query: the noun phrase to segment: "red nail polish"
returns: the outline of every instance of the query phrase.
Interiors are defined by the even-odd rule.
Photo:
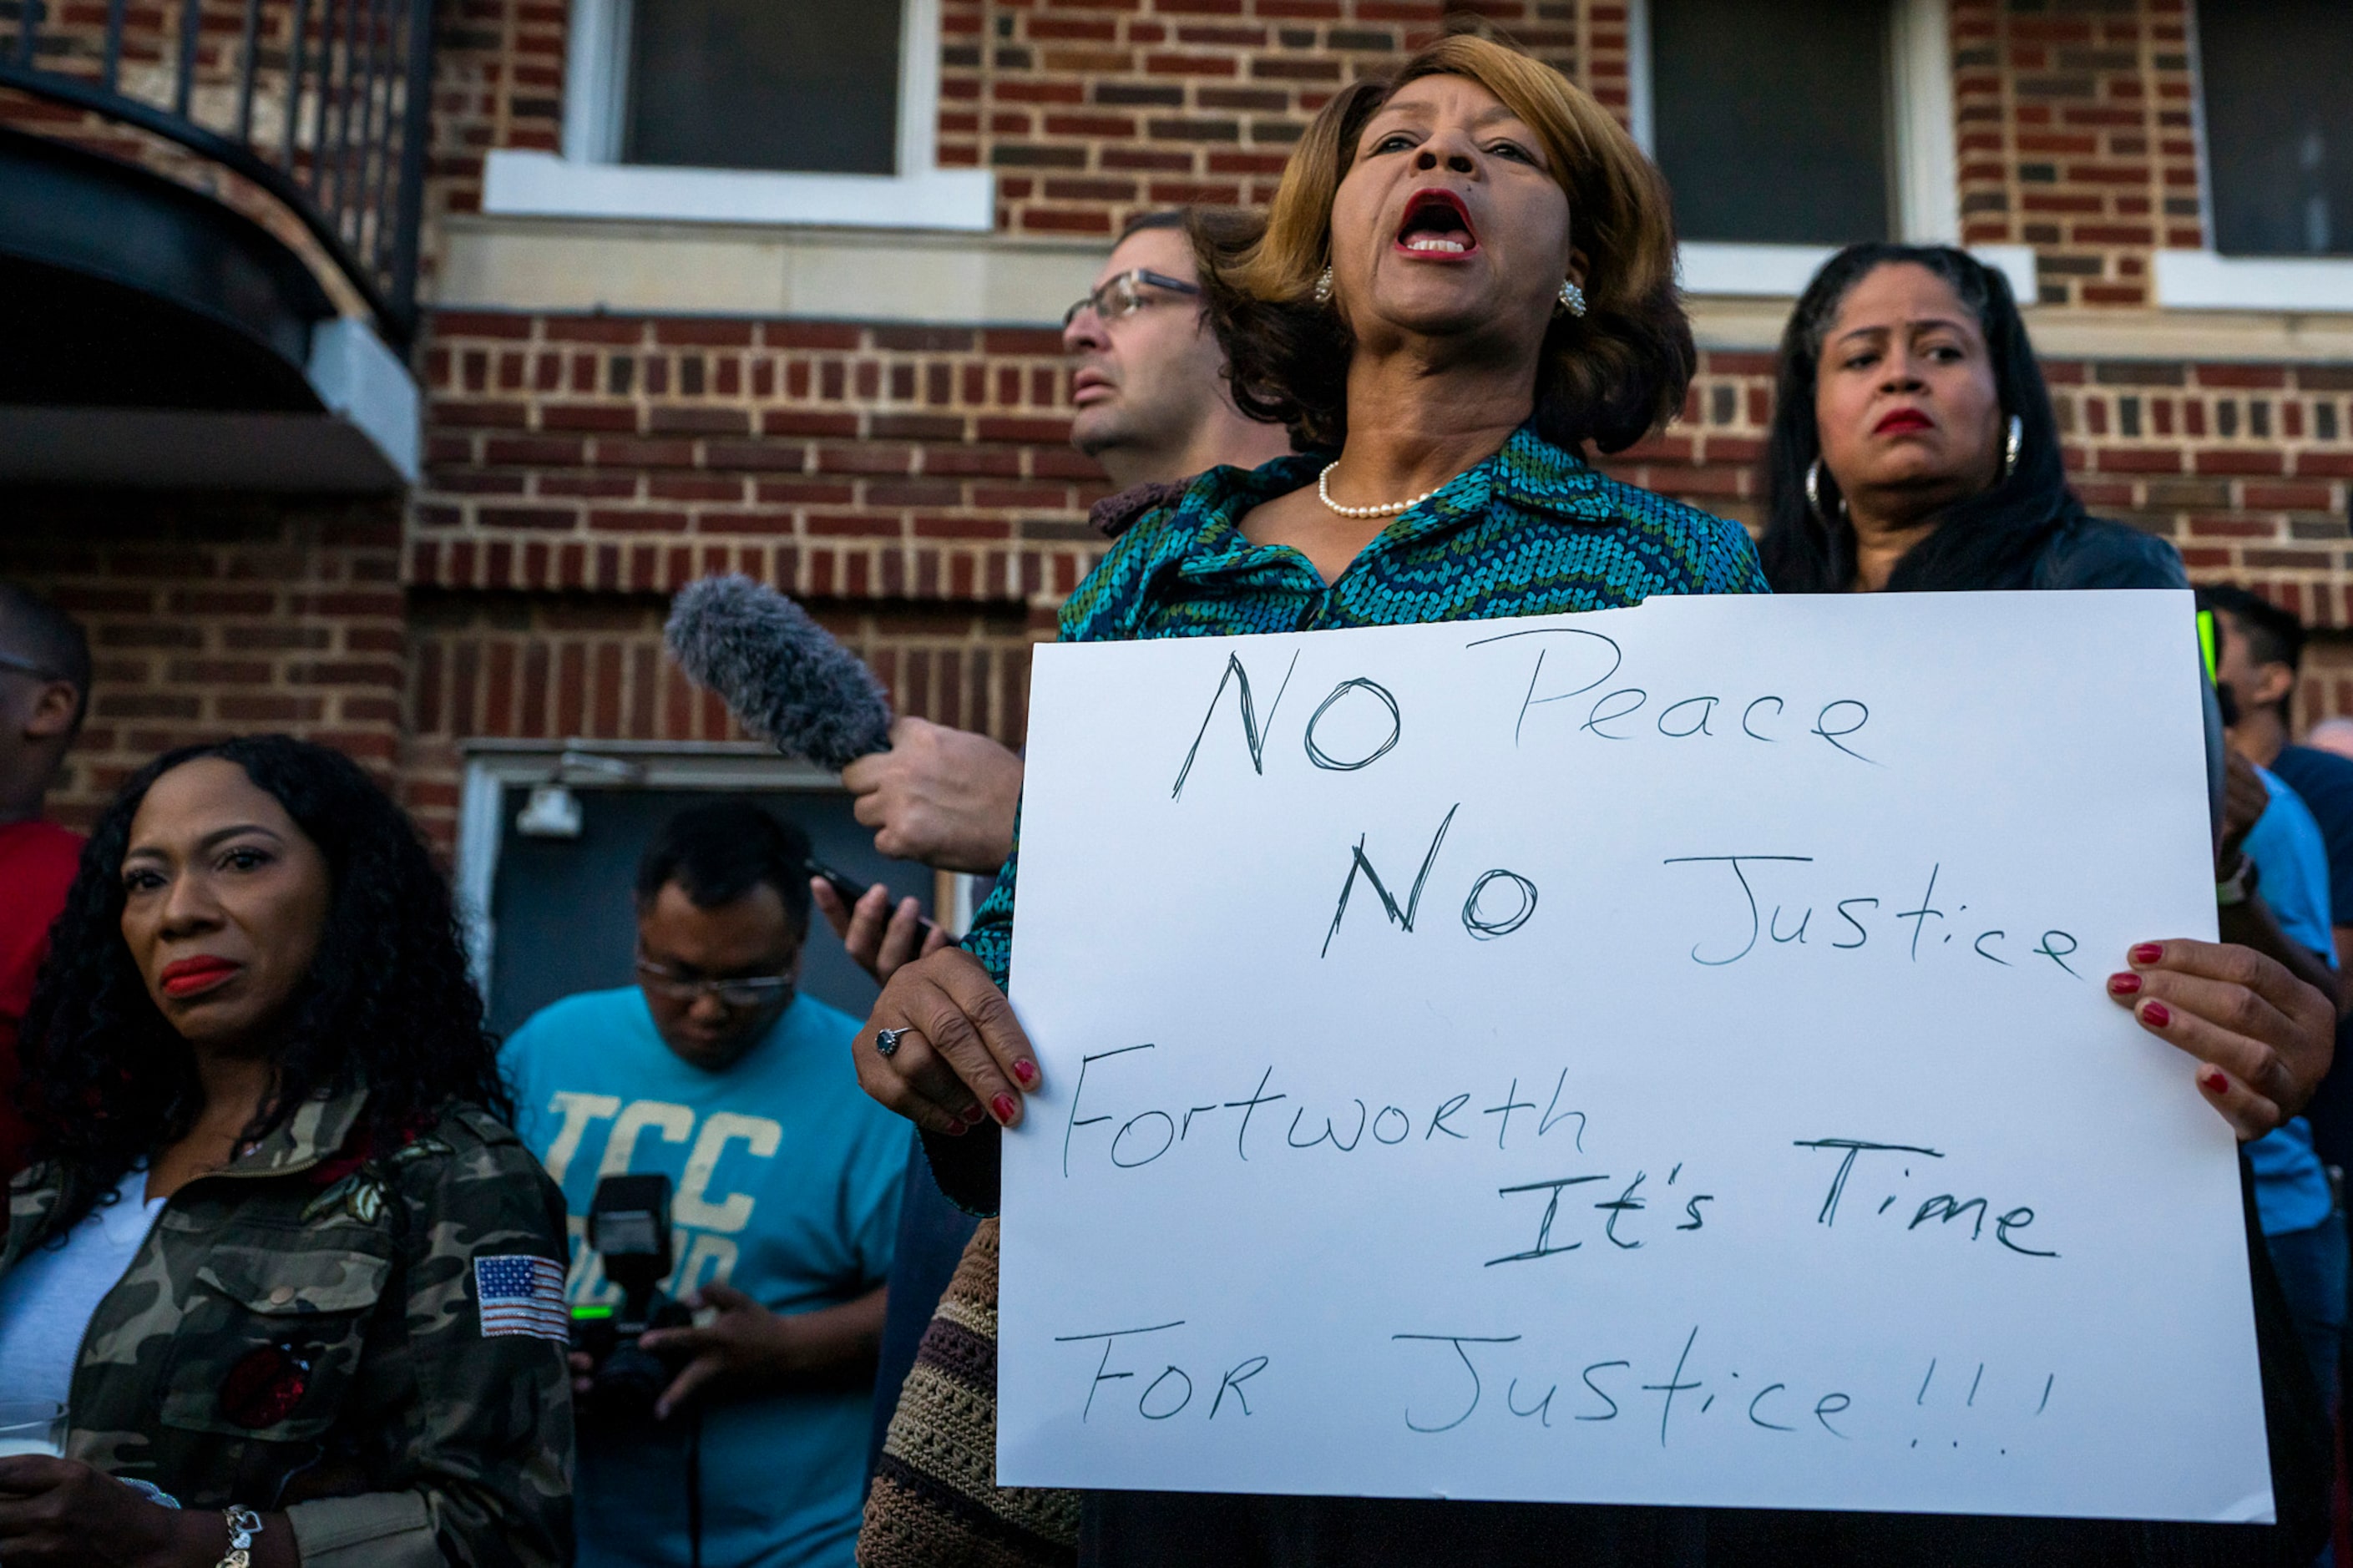
[[[2218,1096],[2227,1093],[2230,1082],[2221,1070],[2211,1070],[2200,1078],[2201,1086],[2209,1092]]]
[[[2108,977],[2107,987],[2113,995],[2128,995],[2139,992],[2143,984],[2138,975],[2129,973],[2116,973]]]
[[[2161,943],[2143,943],[2134,946],[2129,952],[2129,960],[2136,964],[2152,964],[2160,961],[2165,953]]]
[[[2170,1024],[2170,1011],[2163,1003],[2153,1000],[2144,1004],[2141,1009],[2141,1019],[2151,1027],[2163,1028]]]
[[[1012,1069],[1018,1080],[1026,1088],[1033,1086],[1038,1080],[1038,1070],[1034,1063],[1027,1059],[1017,1059],[1012,1065]]]
[[[979,1105],[976,1104],[966,1107],[961,1113],[962,1121],[966,1126],[977,1125],[987,1114]]]
[[[1018,1108],[1012,1095],[1000,1093],[991,1101],[991,1109],[999,1124],[1008,1124],[1015,1115]]]

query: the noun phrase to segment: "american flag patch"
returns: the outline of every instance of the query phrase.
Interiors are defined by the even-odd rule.
[[[474,1260],[480,1331],[486,1337],[520,1334],[562,1342],[568,1341],[569,1321],[564,1300],[565,1266],[554,1261],[528,1255],[479,1257]]]

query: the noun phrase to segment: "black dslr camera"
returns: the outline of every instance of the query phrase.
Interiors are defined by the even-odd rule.
[[[639,1342],[645,1331],[690,1326],[691,1312],[657,1288],[673,1266],[670,1225],[670,1183],[665,1174],[606,1175],[596,1187],[587,1221],[587,1245],[601,1257],[605,1276],[623,1291],[622,1306],[575,1306],[570,1319],[571,1347],[591,1357],[593,1389],[577,1400],[583,1421],[620,1425],[649,1423],[656,1401],[686,1363],[686,1356],[649,1352]]]

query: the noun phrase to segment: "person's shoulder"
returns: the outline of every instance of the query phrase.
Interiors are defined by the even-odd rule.
[[[1721,593],[1767,592],[1752,539],[1742,525],[1603,473],[1577,453],[1546,440],[1531,425],[1517,431],[1494,458],[1493,495],[1523,514],[1535,513],[1573,530],[1606,529],[1617,533],[1656,581],[1649,591]]]
[[[69,886],[78,869],[80,855],[86,841],[80,834],[42,818],[0,826],[0,859],[5,859],[11,882],[20,887],[30,878],[36,885]]]
[[[2309,746],[2288,745],[2273,763],[2270,769],[2309,802],[2315,795],[2343,802],[2353,796],[2353,760]]]
[[[1606,500],[1616,520],[1625,526],[1665,531],[1677,531],[1725,540],[1747,540],[1747,531],[1740,524],[1683,502],[1607,475],[1597,469],[1593,471],[1593,486]]]
[[[835,1044],[845,1044],[856,1036],[863,1026],[859,1018],[805,992],[797,995],[784,1021],[786,1028],[807,1039],[818,1039]]]
[[[2272,808],[2279,811],[2285,823],[2298,831],[2317,837],[2317,824],[2302,790],[2273,769],[2258,765],[2256,771],[2265,785],[2270,795]]]
[[[370,1171],[353,1177],[367,1189],[397,1204],[406,1220],[399,1227],[423,1272],[413,1280],[413,1290],[438,1290],[470,1271],[478,1258],[508,1256],[565,1258],[564,1200],[536,1156],[504,1121],[480,1105],[460,1101],[446,1107],[432,1124],[390,1152],[373,1157]]]
[[[2074,519],[2056,531],[2035,564],[2035,586],[2047,589],[2135,588],[2143,589],[2186,589],[2190,585],[2180,555],[2169,542],[2128,524],[2086,515]]]
[[[430,1126],[376,1162],[414,1198],[428,1193],[443,1194],[443,1201],[469,1202],[502,1207],[523,1193],[532,1193],[535,1205],[545,1206],[540,1191],[546,1179],[538,1158],[512,1126],[486,1108],[470,1102],[456,1102],[444,1109]],[[514,1191],[501,1195],[501,1184]]]
[[[488,1110],[473,1103],[459,1101],[448,1106],[417,1145],[422,1157],[467,1159],[489,1151],[522,1147],[522,1140],[513,1128]]]
[[[550,1003],[528,1017],[507,1039],[504,1049],[512,1056],[564,1047],[564,1043],[586,1032],[609,1033],[630,1027],[642,1009],[642,995],[636,986],[626,986],[602,991],[577,993]]]
[[[1683,563],[1689,591],[1707,593],[1769,593],[1752,537],[1745,525],[1598,472],[1594,476],[1620,528],[1658,547],[1658,554]]]
[[[1313,476],[1313,459],[1293,453],[1250,470],[1220,465],[1180,482],[1139,485],[1097,503],[1090,518],[1095,529],[1112,540],[1108,549],[1066,599],[1057,622],[1063,641],[1113,640],[1127,636],[1134,611],[1150,595],[1155,579],[1202,546],[1217,521],[1233,521],[1262,500],[1294,489]]]
[[[1147,481],[1099,500],[1090,509],[1088,524],[1106,540],[1116,540],[1132,530],[1139,520],[1171,511],[1188,488],[1186,481]]]

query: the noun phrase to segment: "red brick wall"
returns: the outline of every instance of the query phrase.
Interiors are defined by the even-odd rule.
[[[2045,360],[2075,490],[2094,512],[2135,522],[2172,541],[2200,580],[2232,580],[2260,587],[2319,628],[2353,630],[2353,538],[2348,538],[2348,504],[2353,504],[2353,366]],[[1680,422],[1607,467],[1623,478],[1758,527],[1763,522],[1762,448],[1772,402],[1771,355],[1706,353]]]
[[[90,715],[52,805],[65,821],[85,824],[129,773],[170,747],[243,731],[284,731],[340,746],[389,780],[398,761],[407,653],[405,599],[398,582],[400,522],[397,502],[301,505],[277,499],[204,500],[131,493],[11,497],[9,527],[0,534],[0,574],[49,593],[88,626],[97,665]]]
[[[1073,586],[1093,558],[1084,510],[1106,488],[1097,467],[1068,447],[1067,375],[1056,333],[766,321],[443,312],[427,362],[428,471],[414,504],[408,572],[420,587],[665,592],[710,571],[743,570],[816,598],[1031,603],[1049,608]]]
[[[465,740],[474,737],[698,742],[744,738],[715,698],[691,686],[662,650],[660,632],[668,601],[648,595],[537,595],[424,592],[414,595],[408,708],[411,733],[403,771],[407,802],[431,836],[446,846],[454,843]],[[821,602],[813,606],[823,623],[877,670],[897,711],[987,733],[1018,746],[1026,728],[1029,630],[1020,606],[853,605]]]
[[[2036,246],[2042,302],[2093,306],[2142,306],[2151,303],[2150,250],[2202,244],[2186,0],[2122,0],[2104,5],[2026,4],[2020,0],[1952,0],[1961,209],[1967,243]]]
[[[1382,70],[1447,27],[1483,23],[1503,31],[1625,111],[1624,5],[1508,0],[1060,0],[1049,6],[952,0],[945,5],[939,163],[991,168],[997,175],[999,229],[1021,235],[1110,235],[1134,212],[1183,203],[1262,205],[1271,198],[1291,149],[1314,112],[1345,82]]]
[[[427,267],[436,253],[434,219],[443,213],[480,211],[484,157],[494,148],[560,152],[568,0],[441,0],[436,9],[436,69],[427,199]]]

